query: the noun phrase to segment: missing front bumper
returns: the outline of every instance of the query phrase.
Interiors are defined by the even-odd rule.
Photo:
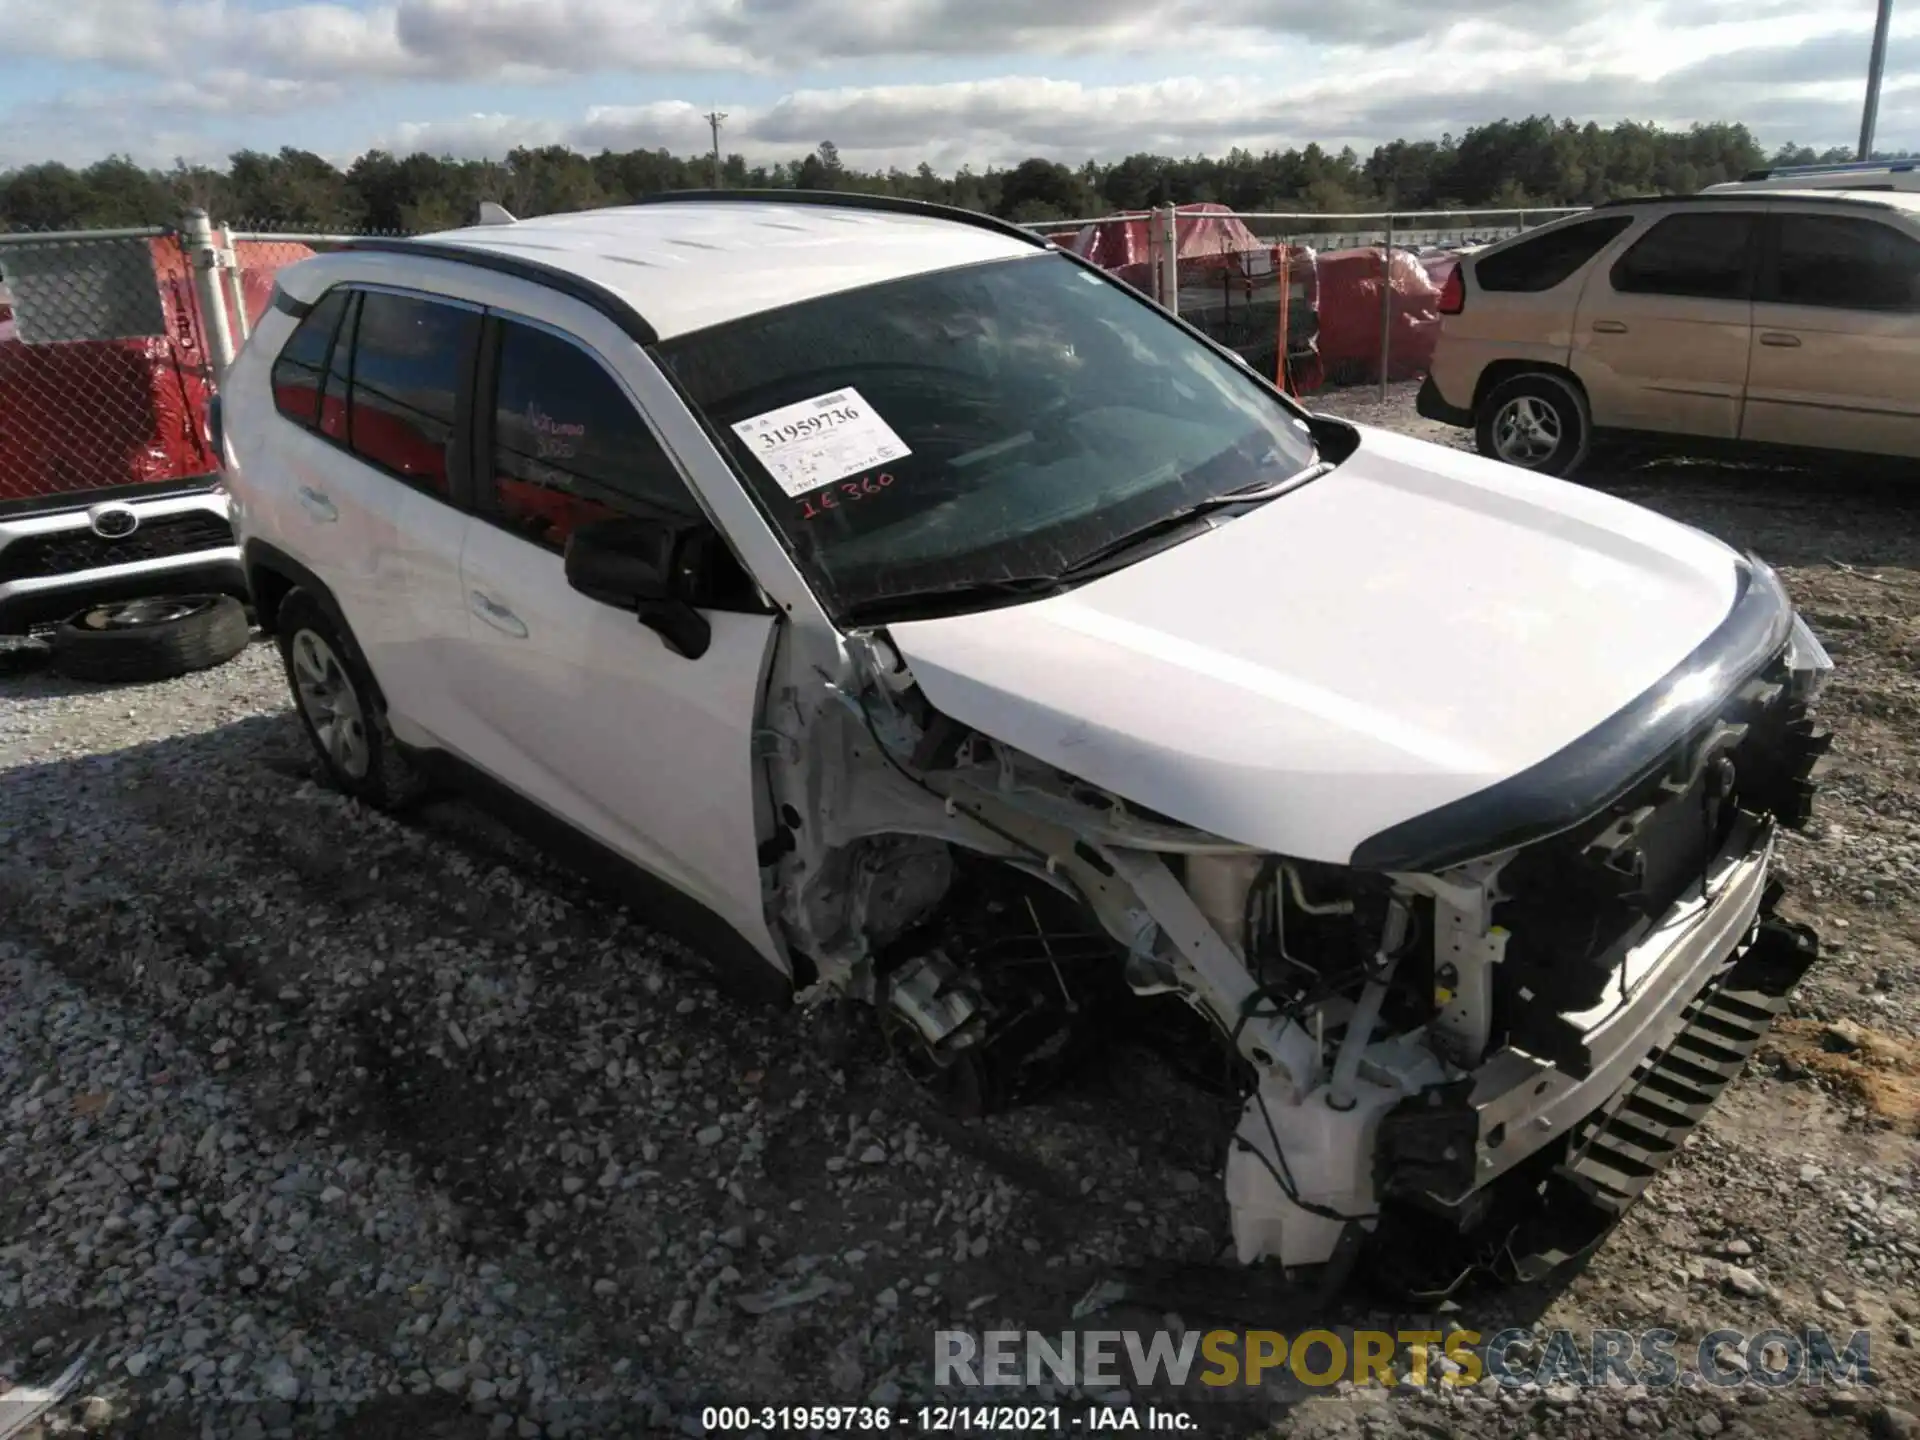
[[[1412,1099],[1384,1119],[1375,1158],[1377,1193],[1462,1233],[1492,1240],[1505,1280],[1532,1280],[1590,1250],[1667,1165],[1757,1047],[1819,951],[1813,930],[1772,916],[1778,885],[1765,882],[1763,855],[1749,882],[1725,896],[1726,924],[1698,927],[1699,961],[1674,965],[1673,982],[1646,1002],[1659,1013],[1637,1031],[1653,1042],[1614,1050],[1580,1082],[1556,1086],[1553,1076],[1525,1077],[1510,1063],[1489,1065],[1474,1080]],[[1426,1278],[1411,1287],[1435,1294],[1458,1281],[1429,1285]],[[1734,942],[1723,950],[1716,941],[1729,929]]]
[[[1577,1050],[1561,1064],[1509,1047],[1495,1053],[1468,1078],[1409,1097],[1383,1118],[1376,1150],[1375,1193],[1448,1210],[1469,1207],[1474,1194],[1569,1134],[1626,1083],[1645,1058],[1670,1046],[1685,1024],[1689,1002],[1735,960],[1762,916],[1772,832],[1744,817],[1708,872],[1705,895],[1680,903],[1619,963],[1620,989],[1580,1014],[1563,1016]]]

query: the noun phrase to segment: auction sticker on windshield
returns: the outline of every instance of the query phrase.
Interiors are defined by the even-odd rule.
[[[795,497],[910,454],[911,450],[854,388],[847,388],[777,409],[734,424],[733,428],[788,496]]]

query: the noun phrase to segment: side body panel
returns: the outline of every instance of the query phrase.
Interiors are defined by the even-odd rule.
[[[1587,268],[1572,337],[1571,368],[1587,392],[1595,427],[1658,432],[1731,440],[1739,434],[1753,324],[1752,299],[1621,291],[1613,282],[1614,266],[1664,221],[1682,212],[1680,207],[1651,210],[1644,221],[1603,251]],[[1764,212],[1758,204],[1748,207],[1756,217]]]

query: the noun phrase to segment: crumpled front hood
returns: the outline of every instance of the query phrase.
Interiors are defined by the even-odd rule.
[[[1746,587],[1741,559],[1714,538],[1597,492],[1386,432],[1363,429],[1361,447],[1332,474],[1206,534],[1058,597],[974,614],[896,624],[888,631],[930,703],[961,722],[1136,803],[1219,835],[1282,854],[1337,863],[1391,863],[1372,837],[1510,782],[1493,796],[1539,789],[1582,738],[1620,730],[1629,710],[1650,723],[1733,683],[1713,657],[1668,699],[1649,693],[1710,639],[1736,628],[1730,616]],[[1771,590],[1747,630],[1741,664],[1791,616]],[[1554,797],[1533,793],[1528,803],[1551,810]]]

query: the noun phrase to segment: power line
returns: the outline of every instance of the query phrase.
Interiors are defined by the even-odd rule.
[[[704,117],[709,124],[712,134],[712,182],[715,189],[723,188],[721,155],[719,135],[721,125],[727,118],[726,112],[712,111]]]

